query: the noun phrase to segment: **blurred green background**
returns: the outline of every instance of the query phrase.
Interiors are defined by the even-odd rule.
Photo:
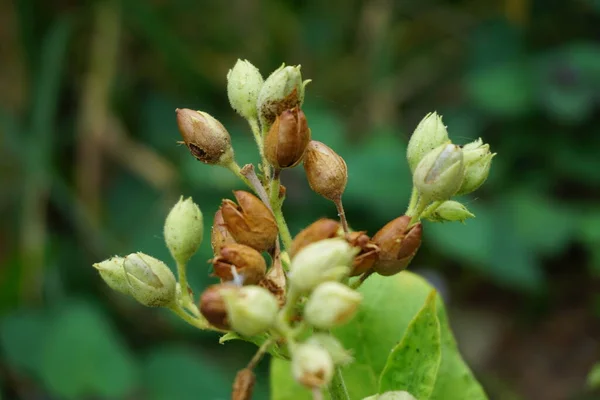
[[[197,163],[180,144],[174,113],[176,107],[201,108],[221,120],[230,131],[239,163],[257,161],[249,128],[228,106],[225,74],[238,58],[250,59],[266,76],[282,63],[301,64],[304,77],[310,79],[304,109],[315,139],[326,142],[347,160],[350,178],[344,200],[352,227],[372,232],[404,212],[412,186],[404,153],[411,131],[429,110],[442,113],[452,139],[461,145],[480,136],[497,152],[489,181],[472,197],[463,199],[477,217],[466,224],[425,224],[423,246],[411,267],[439,287],[445,297],[460,347],[492,399],[599,399],[585,379],[600,353],[600,0],[390,1],[254,1],[133,0],[123,1],[18,0],[0,3],[0,398],[5,399],[227,399],[235,372],[248,362],[254,347],[241,342],[218,345],[216,334],[197,332],[162,310],[147,309],[108,289],[90,265],[115,254],[123,255],[138,250],[171,261],[161,236],[164,216],[180,194],[193,197],[205,214],[207,232],[220,200],[242,185],[226,170]],[[335,207],[310,191],[300,167],[282,174],[288,197],[285,208],[293,234],[318,217],[335,217]],[[190,264],[192,283],[197,292],[214,280],[208,276],[209,240]],[[267,361],[260,365],[255,399],[268,399]]]

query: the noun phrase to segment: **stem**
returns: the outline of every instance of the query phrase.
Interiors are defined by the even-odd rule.
[[[349,228],[342,202],[341,195],[338,199],[334,200],[334,203],[337,209],[338,215],[340,217],[340,221],[342,225],[343,229],[346,234],[349,233]]]
[[[200,314],[194,302],[190,296],[189,290],[189,286],[187,281],[186,264],[176,261],[180,287],[181,289],[181,296],[180,301],[182,306],[187,309],[195,315],[193,316],[199,317]]]
[[[270,338],[265,341],[259,348],[253,357],[250,361],[247,366],[247,368],[251,370],[255,368],[258,363],[259,363],[263,356],[266,352],[269,346],[273,343],[274,339]]]
[[[264,175],[265,179],[266,179],[271,175],[270,164],[266,159],[264,153],[264,141],[263,143],[264,132],[261,131],[257,118],[252,118],[248,120],[248,121],[254,136],[259,152],[261,158],[262,166],[262,171]]]
[[[332,381],[328,387],[331,400],[350,400],[350,397],[346,387],[342,373],[340,367],[336,367]]]
[[[182,308],[177,303],[169,307],[172,312],[173,312],[185,321],[191,325],[197,328],[202,330],[206,330],[210,329],[213,330],[222,331],[222,330],[212,327],[209,324],[203,317],[199,316],[195,318],[190,315]]]
[[[273,174],[273,177],[270,183],[269,192],[270,190],[270,196],[269,200],[279,231],[282,242],[285,249],[289,249],[293,241],[282,211],[283,199],[279,197],[280,181],[280,170],[276,169]]]
[[[235,160],[232,160],[231,162],[223,166],[228,169],[244,182],[247,185],[252,189],[256,191],[253,186],[248,179],[248,178],[241,173],[241,169],[240,167]]]
[[[418,199],[418,193],[417,188],[413,186],[409,203],[408,207],[405,213],[405,215],[412,215],[416,206]]]
[[[407,215],[411,216],[411,219],[409,223],[407,228],[409,228],[415,224],[419,221],[423,212],[427,207],[427,202],[423,201],[423,197],[419,196],[416,205],[413,209],[414,209],[413,213]]]
[[[359,276],[361,277],[356,281],[354,282],[349,286],[353,289],[358,289],[367,278],[371,276],[374,272],[372,269]]]
[[[421,218],[425,218],[429,216],[439,208],[439,206],[444,202],[442,201],[436,201],[432,203],[423,211],[422,215],[421,213]]]

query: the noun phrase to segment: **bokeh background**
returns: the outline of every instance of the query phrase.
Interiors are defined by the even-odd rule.
[[[460,145],[482,136],[498,154],[486,186],[463,201],[478,217],[464,224],[425,224],[423,246],[411,267],[439,287],[449,306],[451,321],[464,355],[493,399],[573,400],[600,398],[588,375],[600,357],[600,0],[297,1],[253,0],[213,1],[176,0],[78,1],[17,0],[0,2],[0,394],[3,399],[227,399],[235,372],[247,363],[254,347],[241,342],[218,345],[216,334],[197,332],[164,311],[144,308],[106,287],[90,264],[114,255],[142,251],[171,262],[161,236],[164,217],[180,194],[193,197],[205,214],[207,231],[220,200],[242,185],[228,171],[198,163],[178,142],[175,107],[201,108],[221,120],[230,131],[239,163],[255,162],[258,158],[247,126],[227,105],[226,73],[239,57],[252,61],[266,76],[283,62],[302,65],[303,77],[311,79],[304,107],[314,138],[327,143],[347,160],[350,179],[344,200],[352,226],[372,233],[405,210],[412,185],[404,153],[411,131],[429,110],[442,113],[452,139]],[[335,217],[334,206],[310,192],[301,167],[282,174],[288,197],[285,208],[293,234],[318,217]],[[209,240],[205,241],[188,269],[197,292],[214,280],[208,276]],[[268,399],[268,362],[260,364],[256,399]]]

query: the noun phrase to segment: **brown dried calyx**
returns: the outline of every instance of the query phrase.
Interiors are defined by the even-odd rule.
[[[233,269],[241,277],[243,285],[249,285],[258,284],[264,278],[266,271],[266,264],[264,259],[260,253],[254,249],[245,245],[235,243],[226,245],[222,247],[219,254],[211,260],[214,270],[214,274],[226,282],[235,280]]]
[[[230,330],[230,326],[228,320],[228,315],[226,306],[223,298],[221,294],[221,290],[238,290],[238,287],[229,283],[223,283],[221,284],[211,285],[201,294],[199,308],[201,313],[211,325],[224,330]]]
[[[177,123],[182,137],[191,154],[199,160],[207,164],[226,165],[233,161],[233,151],[230,136],[228,132],[220,122],[207,113],[188,109],[176,109],[177,117]]]
[[[380,249],[378,258],[373,267],[374,271],[384,276],[388,276],[393,275],[405,269],[417,252],[421,244],[422,232],[422,225],[419,223],[408,228],[411,217],[404,215],[393,220],[388,223],[373,236],[372,240]]]
[[[267,251],[273,247],[277,238],[278,230],[273,214],[262,201],[253,195],[245,191],[233,191],[238,204],[228,199],[223,200],[220,210],[221,210],[225,226],[236,242],[249,246],[259,251]]]
[[[352,265],[350,276],[359,276],[371,269],[378,258],[379,248],[368,236],[365,231],[359,231],[355,232],[352,232],[346,235],[346,241],[354,247],[360,248],[360,252],[355,258]]]
[[[292,242],[289,252],[290,258],[292,258],[303,248],[312,243],[322,240],[336,237],[341,228],[340,222],[331,219],[323,218],[316,221],[297,234]]]
[[[277,169],[294,167],[301,162],[308,144],[311,136],[305,115],[298,106],[289,110],[283,111],[276,119],[265,138],[264,147],[265,158]]]
[[[219,209],[215,214],[211,231],[211,246],[215,255],[220,254],[221,248],[226,245],[231,244],[236,242],[232,235],[227,229],[222,215],[222,211]]]
[[[342,195],[345,189],[347,182],[347,167],[345,161],[336,153],[331,148],[320,142],[313,140],[308,144],[304,158],[304,167],[310,187],[313,191],[330,200],[336,202],[340,201]]]
[[[256,379],[255,375],[252,370],[248,368],[244,368],[237,373],[233,385],[232,400],[251,400],[254,386]]]

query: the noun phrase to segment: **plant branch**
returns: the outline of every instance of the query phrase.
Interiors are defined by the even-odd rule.
[[[332,381],[328,387],[331,400],[351,400],[347,389],[345,383],[340,367],[339,366],[335,368],[334,375]]]

